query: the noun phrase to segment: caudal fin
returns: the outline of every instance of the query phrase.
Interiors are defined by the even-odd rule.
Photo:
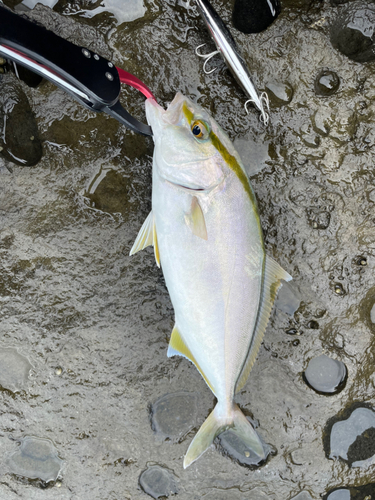
[[[248,420],[235,403],[232,409],[231,414],[223,417],[219,412],[218,404],[214,409],[201,427],[191,443],[185,456],[183,466],[186,468],[201,456],[210,446],[219,434],[230,428],[241,439],[244,444],[258,455],[261,459],[265,458],[265,453],[261,442],[257,434]]]

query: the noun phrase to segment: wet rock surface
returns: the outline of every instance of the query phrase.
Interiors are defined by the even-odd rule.
[[[219,60],[217,73],[205,75],[193,49],[210,38],[192,2],[172,1],[145,2],[145,16],[119,25],[110,13],[89,18],[62,14],[38,4],[28,15],[64,37],[96,51],[144,80],[164,106],[180,90],[207,108],[231,138],[238,143],[258,201],[267,252],[293,276],[299,307],[275,309],[257,360],[246,385],[235,400],[259,422],[258,433],[278,451],[254,472],[213,447],[185,471],[181,463],[193,436],[213,408],[215,400],[197,370],[185,359],[165,356],[174,321],[173,312],[160,270],[155,265],[151,248],[129,258],[129,250],[151,207],[152,140],[130,133],[106,115],[91,113],[47,81],[33,89],[21,84],[35,117],[45,153],[31,170],[0,157],[0,348],[14,347],[35,366],[22,392],[0,391],[0,475],[0,497],[9,500],[67,500],[137,499],[148,498],[138,483],[145,469],[158,464],[178,478],[178,498],[213,500],[274,500],[292,498],[304,490],[315,500],[335,488],[359,489],[374,482],[369,443],[374,436],[362,434],[349,447],[347,460],[329,459],[324,442],[326,422],[354,402],[374,404],[374,325],[370,315],[375,302],[374,248],[374,71],[373,63],[353,61],[330,43],[331,29],[348,8],[373,8],[373,4],[355,1],[331,6],[331,2],[285,1],[280,16],[261,34],[245,35],[235,30],[231,22],[233,3],[216,0],[212,2],[232,31],[257,84],[262,91],[270,81],[288,83],[293,90],[292,100],[271,108],[271,125],[265,129],[253,107],[247,116],[244,111],[245,96]],[[60,486],[44,490],[9,473],[3,457],[16,449],[8,435],[50,437],[65,462]],[[159,438],[151,426],[149,408],[168,393],[196,393],[196,426],[170,442]],[[309,360],[323,353],[346,364],[349,376],[344,390],[327,398],[311,390],[300,377]],[[114,205],[121,200],[121,190],[102,198],[107,203],[94,208],[85,195],[94,177],[105,168],[120,173],[125,180],[121,212]],[[323,67],[336,71],[340,78],[339,91],[325,99],[315,94],[314,79]],[[129,112],[144,120],[144,98],[124,87],[121,97]],[[367,462],[357,468],[355,461]]]

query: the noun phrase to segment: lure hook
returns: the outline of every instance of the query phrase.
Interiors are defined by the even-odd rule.
[[[200,44],[195,50],[196,55],[201,58],[206,60],[205,61],[203,66],[203,70],[206,75],[208,75],[212,73],[217,69],[216,67],[209,71],[206,70],[206,65],[209,61],[211,58],[220,53],[219,49],[208,54],[200,54],[198,50],[206,44]]]
[[[268,96],[266,92],[262,92],[258,100],[252,99],[247,100],[244,106],[245,108],[246,113],[249,114],[248,108],[248,104],[251,103],[259,110],[261,114],[260,117],[261,122],[266,126],[268,125],[269,121],[269,100]]]

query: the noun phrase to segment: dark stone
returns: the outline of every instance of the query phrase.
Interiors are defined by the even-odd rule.
[[[304,374],[304,379],[307,384],[318,393],[327,394],[337,394],[344,387],[347,377],[347,370],[345,364],[339,360],[335,360],[323,354],[310,360],[307,368]]]
[[[175,478],[173,474],[168,470],[158,465],[154,465],[147,468],[141,475],[139,480],[141,488],[149,495],[156,499],[162,497],[167,497],[171,495],[177,494],[178,490]]]
[[[361,435],[359,435],[356,439],[350,446],[347,453],[348,461],[349,465],[357,461],[362,461],[372,457],[375,455],[375,427],[367,428]]]
[[[375,60],[374,42],[375,22],[375,8],[350,8],[337,20],[333,23],[330,36],[332,45],[343,54],[356,62],[370,62]]]
[[[16,164],[23,166],[34,166],[39,162],[42,156],[42,146],[35,117],[31,109],[27,98],[21,87],[20,83],[10,74],[3,78],[0,90],[0,122],[1,126],[0,141],[0,152],[6,159]]]
[[[330,96],[335,93],[338,89],[340,85],[340,80],[338,76],[335,72],[328,70],[322,70],[315,79],[314,86],[315,94],[319,96],[326,97]]]
[[[234,7],[232,19],[235,28],[244,33],[258,33],[266,29],[276,18],[280,12],[280,5],[279,0],[236,0]]]

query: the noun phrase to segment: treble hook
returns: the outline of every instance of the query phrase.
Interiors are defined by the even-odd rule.
[[[211,58],[220,53],[220,51],[218,50],[208,54],[200,54],[197,50],[206,45],[205,43],[200,45],[195,49],[195,51],[196,55],[201,58],[205,59],[204,65],[203,66],[203,70],[206,75],[208,75],[212,73],[217,69],[216,67],[209,71],[206,70],[206,65]]]
[[[249,114],[247,107],[248,104],[251,103],[260,111],[261,115],[260,116],[260,120],[265,124],[263,125],[267,126],[269,122],[269,111],[270,113],[269,104],[269,100],[268,96],[266,92],[262,92],[259,97],[258,99],[249,99],[244,105],[246,113]]]

